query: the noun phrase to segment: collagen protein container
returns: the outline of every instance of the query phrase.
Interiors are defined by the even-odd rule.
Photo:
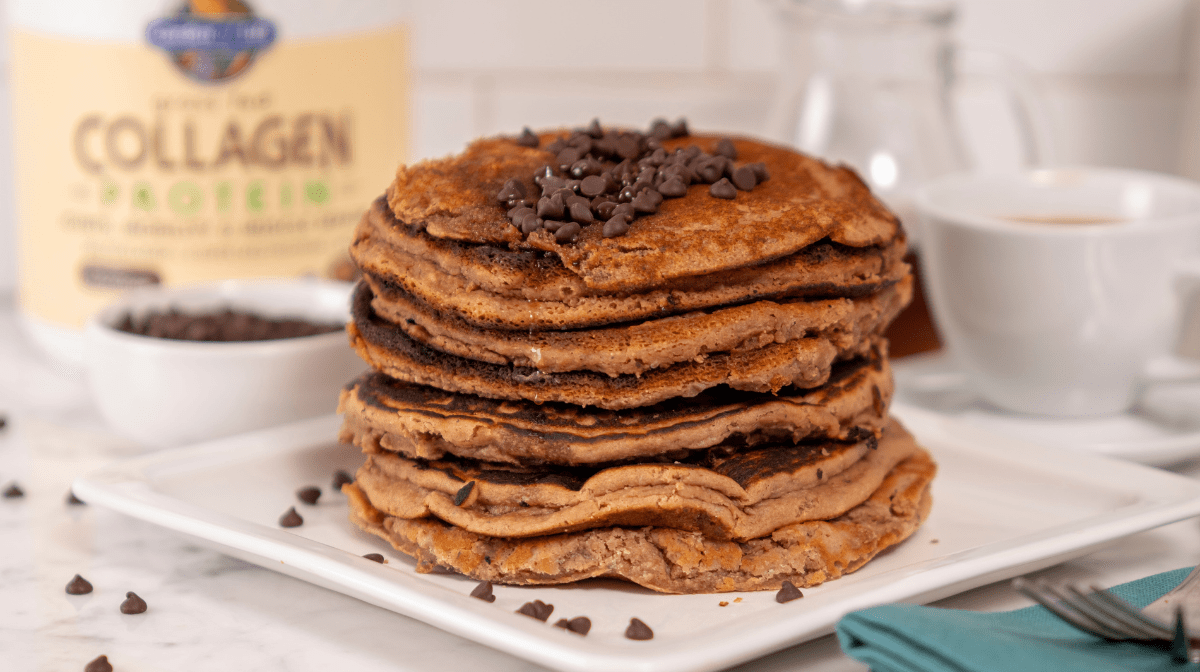
[[[77,365],[82,362],[82,329],[87,318],[127,289],[149,285],[182,285],[232,278],[308,276],[346,278],[354,271],[346,252],[355,223],[407,154],[409,122],[409,39],[406,3],[365,0],[127,0],[118,2],[10,0],[19,298],[22,320],[31,338],[56,359]]]

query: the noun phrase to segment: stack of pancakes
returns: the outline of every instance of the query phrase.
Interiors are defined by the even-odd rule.
[[[912,295],[903,231],[852,171],[753,140],[606,130],[479,140],[460,155],[401,168],[389,190],[363,217],[350,253],[364,274],[353,301],[352,344],[373,370],[342,393],[343,437],[368,454],[354,484],[346,486],[354,523],[417,559],[419,571],[450,568],[481,580],[514,584],[553,584],[600,576],[621,578],[664,592],[695,593],[814,585],[852,570],[913,532],[928,514],[934,463],[887,411],[893,389],[883,331]],[[555,189],[581,202],[579,172],[603,173],[614,195],[592,197],[572,228],[534,216]],[[637,215],[603,224],[614,205],[681,174],[694,177],[683,195],[640,199]],[[706,161],[724,175],[754,164],[758,180],[740,180],[734,198],[701,177]],[[663,174],[674,162],[703,169]]]

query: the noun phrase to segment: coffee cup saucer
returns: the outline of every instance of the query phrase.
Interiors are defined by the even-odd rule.
[[[1147,388],[1134,408],[1123,413],[1091,418],[1062,418],[1031,416],[1003,410],[981,399],[971,388],[965,375],[949,355],[934,353],[900,358],[892,362],[896,383],[896,400],[940,413],[996,433],[1034,442],[1045,446],[1081,450],[1155,466],[1167,465],[1200,457],[1200,382],[1159,383]]]

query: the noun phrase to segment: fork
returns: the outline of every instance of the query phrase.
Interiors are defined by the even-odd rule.
[[[1103,589],[1093,586],[1089,593],[1072,586],[1056,588],[1041,580],[1014,579],[1012,585],[1014,589],[1037,602],[1059,618],[1078,629],[1111,641],[1170,642],[1170,653],[1174,661],[1200,663],[1200,638],[1190,636],[1185,623],[1198,621],[1193,616],[1200,612],[1200,564],[1178,586],[1141,611]],[[1165,622],[1167,618],[1173,619],[1170,625]]]

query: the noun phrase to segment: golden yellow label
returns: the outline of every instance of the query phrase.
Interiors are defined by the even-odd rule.
[[[384,191],[406,154],[409,123],[408,44],[404,27],[330,39],[278,40],[235,77],[216,83],[189,78],[169,55],[154,46],[75,41],[16,31],[11,34],[21,309],[46,321],[74,328],[123,290],[143,283],[184,284],[238,277],[332,275],[346,262],[352,229],[372,199]]]

